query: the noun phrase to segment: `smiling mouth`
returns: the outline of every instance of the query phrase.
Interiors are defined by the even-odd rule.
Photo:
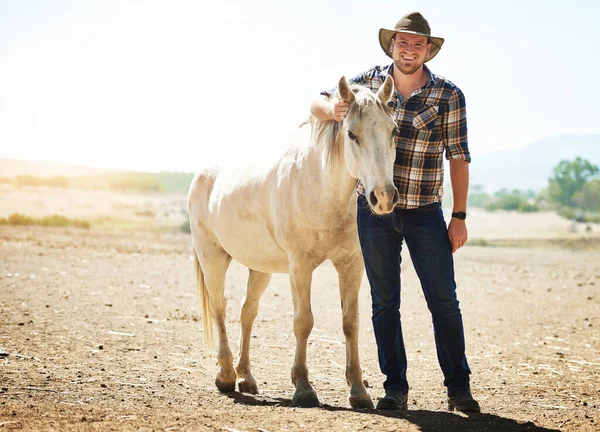
[[[416,57],[411,57],[401,56],[402,59],[406,61],[412,61],[416,60]]]

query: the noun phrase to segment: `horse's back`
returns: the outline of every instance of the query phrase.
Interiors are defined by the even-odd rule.
[[[313,254],[315,261],[320,262],[331,257],[335,249],[354,249],[355,237],[354,219],[351,215],[355,205],[349,201],[343,208],[334,207],[322,202],[319,191],[321,186],[317,173],[322,169],[320,153],[309,147],[310,127],[304,127],[296,137],[296,142],[280,157],[261,164],[231,164],[226,167],[202,170],[195,178],[190,189],[190,217],[193,225],[199,225],[204,232],[234,259],[252,269],[267,273],[283,273],[289,270],[289,254],[300,250]],[[192,233],[199,228],[192,226]]]
[[[188,198],[192,235],[208,238],[237,261],[252,269],[266,273],[287,272],[288,266],[287,255],[278,244],[275,238],[272,200],[273,192],[277,185],[277,165],[241,165],[206,169],[199,172],[195,177],[190,187]]]

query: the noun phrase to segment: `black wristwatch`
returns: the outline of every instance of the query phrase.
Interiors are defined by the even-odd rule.
[[[467,215],[466,214],[465,212],[453,212],[452,215],[453,218],[456,218],[460,220],[465,220]]]

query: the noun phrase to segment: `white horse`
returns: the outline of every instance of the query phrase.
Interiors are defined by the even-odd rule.
[[[395,158],[394,130],[396,126],[387,106],[394,87],[390,76],[376,94],[361,86],[349,86],[344,77],[340,78],[337,94],[331,96],[349,102],[348,115],[341,124],[310,119],[311,132],[308,142],[293,147],[273,165],[263,170],[252,168],[207,169],[196,175],[189,189],[188,205],[197,276],[197,285],[202,304],[205,341],[212,346],[213,320],[217,326],[219,371],[215,383],[221,392],[233,392],[237,381],[240,392],[257,393],[257,384],[250,371],[249,350],[252,326],[258,311],[258,303],[273,273],[289,273],[293,299],[296,352],[291,374],[295,390],[293,401],[296,406],[311,407],[320,405],[315,391],[309,382],[306,360],[307,342],[314,323],[310,301],[312,271],[327,259],[332,261],[338,273],[346,348],[346,378],[350,388],[349,402],[353,408],[373,408],[373,403],[363,383],[358,351],[358,295],[364,268],[357,234],[355,190],[358,178],[364,185],[371,209],[376,214],[389,214],[398,200],[398,193],[393,183],[393,166]],[[249,277],[240,316],[241,326],[239,360],[235,369],[226,331],[225,320],[226,301],[224,291],[225,274],[232,258],[249,268]]]

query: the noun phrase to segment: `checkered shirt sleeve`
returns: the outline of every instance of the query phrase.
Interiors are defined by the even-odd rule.
[[[456,87],[448,99],[447,110],[443,123],[444,142],[446,159],[450,159],[463,160],[467,162],[472,162],[468,148],[466,109],[466,104],[464,95],[460,89]]]

